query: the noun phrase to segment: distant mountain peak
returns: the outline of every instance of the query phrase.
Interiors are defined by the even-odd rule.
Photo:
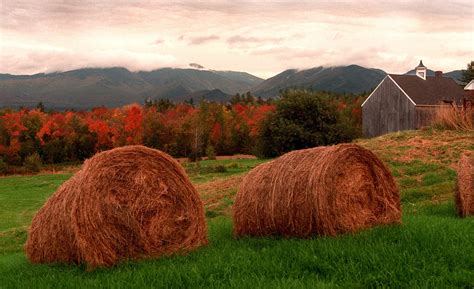
[[[290,88],[299,88],[310,89],[318,91],[328,91],[338,93],[360,93],[369,91],[379,83],[386,74],[384,71],[376,69],[370,69],[355,65],[326,67],[320,66],[307,69],[288,69],[277,75],[266,80],[253,88],[252,91],[256,96],[260,96],[265,98],[278,96],[279,91]]]

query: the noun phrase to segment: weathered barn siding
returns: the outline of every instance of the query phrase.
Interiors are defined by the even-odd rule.
[[[431,125],[437,108],[437,106],[416,106],[415,128],[417,129]]]
[[[396,131],[412,129],[415,129],[415,106],[388,76],[387,76],[367,100],[362,107],[362,112],[363,132],[366,137],[372,137]]]
[[[416,129],[418,129],[432,125],[436,115],[436,111],[444,107],[446,109],[452,109],[452,104],[441,103],[438,105],[417,105],[415,109],[416,110],[415,125]],[[460,104],[457,104],[457,109],[461,110],[464,107]]]

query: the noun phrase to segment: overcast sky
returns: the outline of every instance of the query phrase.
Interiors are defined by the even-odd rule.
[[[421,1],[243,1],[122,1],[106,0],[100,1],[0,0],[0,73],[25,74],[68,70],[85,67],[99,67],[122,66],[134,71],[141,70],[150,70],[162,67],[188,67],[189,63],[198,63],[210,69],[244,71],[266,78],[289,68],[303,68],[352,64],[379,68],[391,73],[401,73],[413,68],[421,58],[429,69],[447,71],[464,68],[469,61],[474,59],[474,5],[472,0],[458,1],[435,0]]]

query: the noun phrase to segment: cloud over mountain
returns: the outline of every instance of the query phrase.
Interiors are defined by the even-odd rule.
[[[94,1],[71,1],[4,0],[0,6],[0,32],[2,36],[0,60],[0,72],[17,73],[32,73],[57,70],[65,70],[89,66],[124,66],[131,70],[147,70],[165,66],[186,67],[188,63],[195,61],[217,70],[228,69],[251,72],[257,75],[268,77],[289,67],[311,67],[317,65],[334,65],[357,63],[367,67],[380,67],[389,72],[404,72],[421,59],[444,70],[461,69],[471,60],[474,19],[472,15],[474,2],[467,0],[441,1],[376,1],[372,0],[354,1],[280,1],[276,2],[244,1],[118,1],[114,0]]]

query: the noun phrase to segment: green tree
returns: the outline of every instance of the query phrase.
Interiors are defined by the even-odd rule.
[[[38,153],[37,154],[36,152],[31,155],[25,158],[24,165],[24,166],[28,171],[33,172],[39,172],[42,166],[42,162],[41,158]]]
[[[254,96],[248,91],[247,93],[246,91],[245,98],[245,103],[248,104],[253,104],[254,100]]]
[[[66,139],[66,143],[64,148],[67,159],[72,161],[83,160],[90,157],[94,154],[94,149],[96,145],[97,141],[96,137],[91,134],[88,130],[87,124],[83,121],[76,114],[68,121],[68,126],[72,131]]]
[[[206,150],[206,156],[207,156],[209,160],[215,160],[216,158],[216,156],[214,148],[212,145],[208,145],[207,149]]]
[[[45,143],[41,152],[42,154],[42,159],[46,161],[44,162],[51,163],[59,163],[63,162],[68,159],[67,158],[67,150],[66,152],[67,145],[66,141],[64,138],[58,139],[54,138],[56,139],[51,139],[49,140]]]
[[[4,162],[3,158],[0,158],[0,175],[5,174],[7,173],[8,169],[8,165]]]
[[[462,70],[461,78],[460,81],[466,84],[470,82],[470,81],[474,79],[474,61],[471,61],[471,62],[467,64],[467,68],[466,70]]]
[[[335,102],[326,95],[302,90],[289,90],[284,92],[277,104],[276,111],[267,117],[267,118],[262,124],[259,137],[258,153],[265,157],[274,157],[293,150],[350,141],[356,137],[356,129],[352,128],[352,123],[346,122],[338,110]]]
[[[28,156],[36,152],[40,151],[40,142],[36,136],[38,132],[42,126],[41,113],[31,113],[31,112],[23,115],[21,118],[22,123],[26,130],[22,131],[20,138],[20,142],[21,144],[19,153],[23,160]]]

